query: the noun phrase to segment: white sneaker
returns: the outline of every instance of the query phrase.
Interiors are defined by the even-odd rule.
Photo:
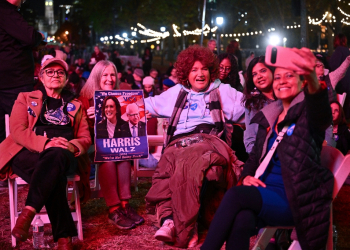
[[[168,219],[166,220],[165,220],[161,228],[156,232],[154,236],[157,240],[165,242],[174,242],[175,240],[175,235],[174,237],[175,232],[175,228],[173,220],[169,219]]]

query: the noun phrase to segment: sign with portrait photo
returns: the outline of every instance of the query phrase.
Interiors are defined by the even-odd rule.
[[[142,90],[115,90],[111,91],[95,91],[95,162],[118,161],[131,160],[135,159],[148,158],[148,145],[146,127],[145,107]]]

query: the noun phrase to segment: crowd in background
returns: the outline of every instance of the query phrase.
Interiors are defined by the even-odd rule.
[[[15,107],[10,118],[12,133],[0,146],[4,152],[7,145],[13,145],[14,154],[0,157],[0,177],[9,169],[7,163],[11,161],[13,171],[26,179],[30,186],[26,206],[18,219],[12,234],[19,240],[26,240],[31,221],[36,213],[45,205],[51,215],[54,239],[59,242],[59,249],[72,249],[71,237],[77,235],[67,206],[61,213],[57,209],[55,197],[60,197],[60,202],[64,202],[66,178],[61,178],[78,167],[83,180],[88,181],[87,173],[91,165],[86,152],[94,136],[94,115],[93,94],[95,90],[129,90],[142,89],[145,97],[146,108],[153,117],[147,123],[148,134],[157,134],[158,118],[170,118],[165,150],[152,181],[152,187],[146,197],[150,210],[154,205],[158,211],[158,230],[155,235],[156,239],[184,247],[196,244],[197,216],[201,211],[200,202],[204,202],[203,193],[209,185],[203,179],[216,181],[222,190],[228,190],[213,223],[202,249],[219,249],[226,240],[227,248],[234,249],[238,242],[245,250],[252,229],[257,227],[257,217],[264,220],[264,225],[274,223],[276,218],[285,226],[296,225],[302,246],[318,249],[325,244],[333,179],[328,169],[321,168],[319,160],[322,145],[334,146],[344,154],[349,153],[350,135],[347,121],[350,117],[350,56],[346,36],[339,34],[334,39],[335,52],[329,60],[322,55],[303,49],[293,51],[306,59],[305,63],[295,62],[302,70],[298,74],[293,70],[266,65],[264,56],[256,57],[253,52],[245,59],[242,54],[237,41],[233,40],[228,44],[224,53],[218,53],[215,40],[208,40],[208,48],[192,46],[181,52],[175,64],[170,63],[165,73],[153,67],[152,49],[146,47],[138,64],[121,58],[117,50],[102,50],[97,45],[90,51],[70,47],[44,46],[42,34],[27,26],[29,41],[25,47],[22,37],[8,29],[0,30],[0,38],[10,37],[18,48],[13,49],[26,59],[25,64],[18,62],[14,68],[18,71],[15,76],[26,76],[24,85],[21,79],[12,78],[6,67],[18,59],[10,56],[9,64],[0,66],[1,77],[0,92],[3,104],[9,108],[1,113],[0,122],[4,122],[4,114]],[[101,186],[109,211],[108,220],[121,229],[130,229],[145,221],[129,204],[130,190],[131,162],[101,162],[100,170]],[[269,170],[259,177],[253,177],[261,159],[272,147],[283,122],[295,121],[289,138],[284,140],[284,150],[280,147],[270,164]],[[119,117],[111,121],[107,119],[96,125],[104,128],[106,138],[112,138],[123,121]],[[103,102],[103,112],[106,117],[113,112],[120,115],[120,104],[111,97]],[[46,182],[35,181],[45,176],[45,167],[53,156],[58,157],[56,165]],[[300,206],[316,206],[322,217],[300,210]],[[309,180],[304,173],[306,169],[322,179],[324,183]],[[126,111],[130,121],[138,114],[138,107],[130,107]],[[241,180],[238,173],[227,167],[227,163],[239,169],[246,161]],[[286,154],[286,145],[301,153],[291,157]],[[300,197],[309,191],[314,193],[302,204],[298,203]],[[181,138],[188,138],[195,146],[190,149],[183,145]],[[308,184],[295,191],[299,178],[308,180]],[[13,12],[13,4],[8,0],[0,7]],[[31,166],[22,167],[27,158],[36,159]],[[280,172],[282,167],[286,169],[293,178],[288,178]],[[46,133],[49,129],[56,130],[54,136],[47,138]],[[0,59],[4,60],[7,52],[4,48],[0,52]],[[299,170],[293,172],[293,164],[286,164],[287,157]],[[345,94],[345,100],[340,100],[337,94]],[[314,218],[314,223],[304,222],[310,217]],[[181,183],[187,176],[186,183],[193,191]],[[33,127],[44,129],[40,135]],[[41,117],[34,125],[36,113]],[[203,168],[188,169],[197,164]],[[18,69],[27,67],[25,74]],[[185,191],[188,199],[184,200],[182,195]],[[12,44],[0,43],[3,48]],[[306,113],[309,108],[318,112]],[[305,234],[305,228],[314,232]],[[6,100],[10,92],[13,99]],[[231,187],[238,183],[243,187]],[[174,175],[176,181],[169,181]],[[63,214],[65,219],[57,220]],[[313,231],[315,222],[318,229]],[[30,81],[34,77],[34,87]],[[194,164],[186,164],[190,159]],[[25,126],[30,120],[30,127]],[[221,228],[224,232],[218,235]],[[315,241],[315,246],[309,245]]]

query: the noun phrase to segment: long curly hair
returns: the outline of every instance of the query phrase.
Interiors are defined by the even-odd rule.
[[[230,84],[231,87],[241,92],[243,91],[243,86],[241,85],[239,76],[238,71],[238,63],[236,58],[233,54],[229,53],[224,53],[217,56],[219,66],[220,64],[224,59],[228,59],[230,61],[231,65],[231,69],[226,79],[222,79],[221,82],[225,83]]]
[[[262,56],[252,59],[248,67],[247,72],[247,81],[244,88],[243,92],[244,96],[242,100],[242,104],[250,111],[253,109],[258,110],[262,109],[264,105],[268,100],[268,99],[264,94],[259,91],[257,91],[261,93],[257,94],[256,92],[252,93],[255,87],[256,87],[253,81],[253,77],[252,72],[253,69],[256,64],[260,63],[264,64],[274,75],[274,72],[275,68],[267,65],[265,63],[265,56]]]
[[[181,84],[188,88],[191,88],[188,78],[190,72],[193,66],[196,61],[200,61],[204,66],[208,67],[210,75],[211,81],[217,80],[218,72],[218,65],[215,54],[208,48],[197,46],[199,45],[194,45],[181,52],[178,56],[177,60],[175,64],[175,68],[177,69],[177,76],[180,83]]]

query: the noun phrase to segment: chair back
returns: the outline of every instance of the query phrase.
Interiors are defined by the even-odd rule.
[[[5,125],[6,137],[8,137],[10,133],[9,124],[9,115],[7,114],[5,114]]]
[[[333,147],[329,146],[325,146],[322,148],[321,157],[321,165],[330,169],[332,172],[334,176],[334,180],[333,199],[335,198],[338,193],[340,189],[344,183],[350,172],[350,155],[345,156],[337,149]]]

